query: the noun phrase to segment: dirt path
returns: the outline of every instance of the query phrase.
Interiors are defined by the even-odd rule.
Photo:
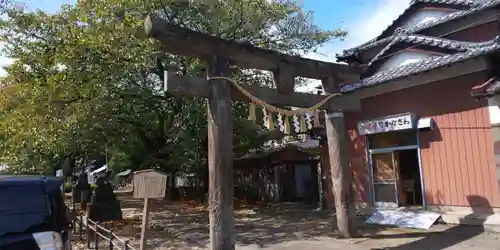
[[[352,240],[343,240],[337,239],[334,216],[326,211],[315,211],[314,207],[295,203],[280,203],[282,204],[239,209],[235,213],[235,221],[237,248],[244,250],[267,249],[312,249],[316,250],[331,249],[353,250],[362,249],[388,249],[403,250],[424,249],[428,250],[441,249],[463,250],[468,249],[500,249],[500,234],[485,233],[477,227],[437,225],[428,230],[416,230],[392,228],[386,228],[364,224],[361,217],[359,221],[363,237]],[[173,202],[154,201],[152,207],[150,234],[148,238],[148,249],[206,249],[209,240],[208,217],[207,210],[195,202]],[[121,202],[125,217],[137,219],[132,223],[115,231],[119,236],[128,239],[138,248],[142,202],[126,196],[120,196]]]

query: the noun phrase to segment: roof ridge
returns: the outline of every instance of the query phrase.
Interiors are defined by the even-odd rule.
[[[471,6],[482,4],[475,0],[411,0],[410,3],[411,4],[412,4],[420,2],[438,2],[448,4],[457,4]]]
[[[411,32],[416,32],[426,28],[428,28],[437,24],[441,23],[441,21],[450,21],[463,16],[471,14],[477,11],[492,7],[493,7],[498,4],[500,4],[500,0],[488,0],[475,7],[468,10],[460,10],[438,18],[424,22],[418,25],[417,25],[411,29],[410,28]]]
[[[415,62],[410,63],[376,73],[357,82],[351,84],[347,84],[341,87],[341,92],[350,92],[362,88],[386,82],[392,80],[427,71],[439,67],[448,65],[490,53],[497,50],[500,50],[500,35],[493,39],[485,42],[477,43],[476,46],[465,51],[447,55],[435,56]]]
[[[388,51],[396,44],[400,42],[400,39],[401,35],[400,35],[396,37],[374,57],[372,59],[368,64],[368,66],[370,66],[377,61]]]
[[[375,56],[368,64],[370,66],[375,62],[383,58],[381,57],[386,54],[386,52],[396,44],[402,42],[414,43],[416,45],[427,45],[442,48],[454,50],[458,52],[463,52],[469,49],[491,43],[491,41],[483,42],[469,42],[454,40],[446,38],[429,36],[425,35],[417,34],[397,33],[390,43]]]
[[[446,22],[451,21],[458,18],[472,14],[478,11],[493,7],[500,4],[500,0],[485,0],[484,2],[480,3],[473,1],[477,6],[468,10],[460,10],[438,18],[425,22],[414,27],[410,29],[406,29],[408,33],[414,33],[436,25]],[[358,51],[362,51],[376,46],[394,38],[394,34],[386,37],[380,38],[380,35],[377,37],[350,49],[343,50],[341,54],[337,54],[337,57],[345,57],[349,56]],[[410,8],[416,3],[423,2],[435,2],[436,0],[412,0],[409,7],[388,26],[382,33],[389,28]],[[463,1],[461,0],[437,0],[443,2],[456,1]],[[468,2],[472,2],[469,0],[462,0]]]
[[[374,39],[380,39],[383,34],[388,30],[402,17],[406,14],[406,12],[418,4],[423,3],[445,4],[450,5],[461,5],[469,7],[476,7],[480,6],[485,3],[479,3],[475,1],[465,0],[411,0],[408,7],[395,19],[394,19],[392,23],[383,30],[380,35],[379,35]]]

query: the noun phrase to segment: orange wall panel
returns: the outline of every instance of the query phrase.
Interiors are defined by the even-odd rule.
[[[350,151],[350,165],[353,170],[353,184],[356,201],[369,201],[369,178],[364,137],[356,135],[356,122],[360,120],[407,112],[412,112],[421,117],[431,117],[435,120],[437,127],[434,131],[425,131],[420,133],[421,149],[421,158],[426,199],[427,203],[431,205],[476,206],[491,206],[500,207],[500,191],[497,184],[490,124],[486,100],[478,101],[470,96],[470,88],[485,79],[480,79],[473,83],[455,79],[447,81],[420,86],[362,100],[362,113],[349,113],[346,117],[349,136],[351,140]],[[476,195],[485,199],[475,199]]]
[[[424,181],[426,200],[429,205],[482,206],[489,206],[500,207],[500,192],[496,173],[491,130],[486,100],[477,101],[470,96],[470,90],[474,85],[484,82],[483,78],[474,82],[452,79],[447,81],[420,86],[362,100],[362,108],[360,113],[346,113],[346,124],[351,142],[349,150],[350,158],[349,164],[353,171],[353,181],[354,197],[356,201],[369,201],[370,182],[364,136],[357,136],[356,127],[356,121],[400,113],[412,112],[422,117],[431,117],[436,121],[437,129],[420,133],[422,174]],[[447,36],[446,38],[462,41],[481,42],[491,40],[498,35],[498,22],[493,22],[461,30]],[[326,199],[330,207],[333,203],[333,196],[331,192],[331,182],[329,174],[328,152],[326,146],[322,152],[324,169],[323,174],[327,181]],[[478,196],[485,199],[473,198]]]

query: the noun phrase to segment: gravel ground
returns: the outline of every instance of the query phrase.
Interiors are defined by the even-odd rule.
[[[427,250],[441,249],[460,250],[470,249],[485,250],[500,249],[500,234],[486,233],[479,227],[436,225],[428,230],[418,230],[382,227],[364,224],[361,216],[359,221],[362,237],[349,240],[337,239],[334,215],[326,211],[315,211],[314,207],[292,203],[280,203],[282,204],[254,207],[246,207],[239,209],[235,212],[235,218],[237,249],[247,250],[266,249],[295,249],[306,250],[310,249],[319,250],[333,249],[352,250],[364,249]],[[203,207],[194,202],[175,202],[153,201],[148,240],[148,249],[207,249],[208,239],[208,213]],[[134,247],[138,250],[142,201],[121,194],[120,198],[127,224],[114,230],[122,239],[128,239]],[[79,246],[75,244],[73,249],[85,249],[85,246]]]

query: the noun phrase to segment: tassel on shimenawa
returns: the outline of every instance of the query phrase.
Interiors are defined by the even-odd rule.
[[[307,127],[305,119],[305,115],[300,115],[300,132],[303,133],[307,132]]]
[[[290,134],[290,127],[289,120],[288,116],[285,116],[284,125],[284,134],[286,135]]]
[[[314,127],[320,126],[320,122],[319,115],[320,113],[318,109],[317,108],[314,112],[313,128]]]
[[[256,113],[255,108],[256,110],[255,104],[252,102],[251,101],[249,108],[249,113],[248,120],[253,121],[251,122],[255,122],[256,118]]]
[[[273,117],[273,113],[270,112],[268,116],[268,122],[267,126],[268,130],[274,130],[274,124]]]

